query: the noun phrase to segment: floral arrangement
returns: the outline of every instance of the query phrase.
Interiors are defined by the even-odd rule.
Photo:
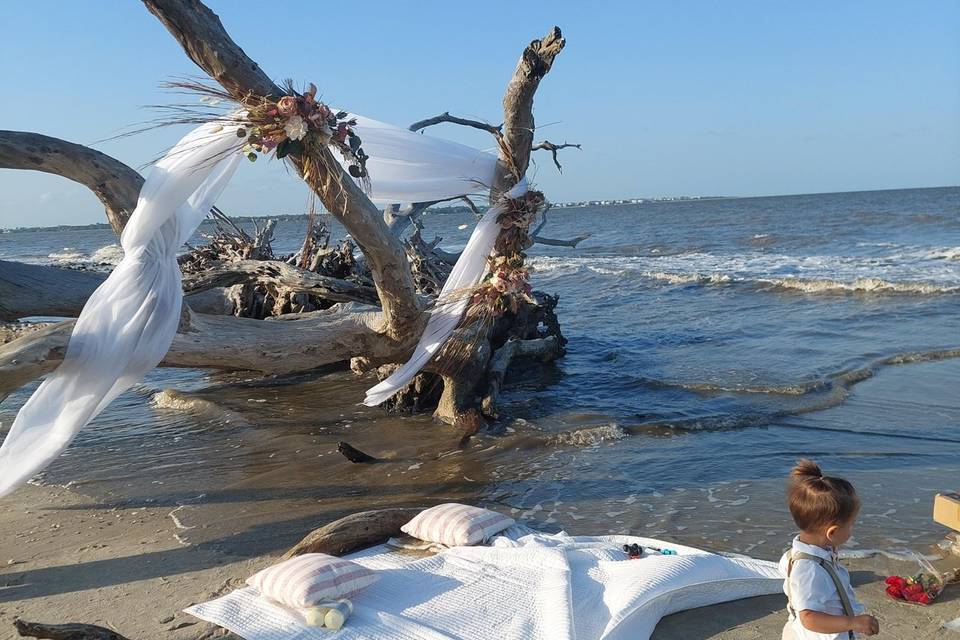
[[[298,93],[289,80],[285,84],[286,95],[277,97],[248,94],[238,98],[218,87],[188,79],[165,83],[164,87],[183,94],[200,97],[200,102],[153,106],[167,115],[146,124],[144,128],[125,133],[120,137],[163,126],[215,122],[237,126],[238,145],[249,160],[255,161],[259,155],[272,153],[276,158],[292,161],[311,187],[318,188],[323,175],[335,171],[326,148],[334,147],[347,162],[349,175],[364,181],[367,177],[366,162],[368,158],[361,147],[361,140],[352,127],[358,123],[344,111],[335,112],[317,98],[317,88],[312,82],[304,92]]]
[[[501,226],[492,255],[488,259],[488,271],[484,280],[476,288],[454,293],[453,297],[469,296],[469,303],[454,335],[443,345],[442,354],[437,360],[441,368],[453,372],[470,360],[477,351],[480,341],[485,334],[482,329],[491,327],[496,319],[508,313],[520,313],[524,304],[536,304],[529,281],[529,273],[525,265],[524,250],[532,244],[529,235],[529,227],[544,208],[545,200],[542,192],[531,190],[517,198],[507,198],[504,210],[496,220]]]
[[[509,311],[513,313],[518,312],[521,302],[535,303],[532,297],[532,289],[528,281],[528,272],[524,266],[523,259],[514,256],[497,256],[488,258],[489,270],[489,276],[475,290],[471,299],[471,307],[475,314],[481,308],[487,309],[492,317],[497,317]]]
[[[886,580],[886,593],[892,598],[922,605],[928,605],[937,598],[943,589],[944,583],[942,576],[935,573],[923,572],[913,577],[890,576]]]
[[[483,319],[490,321],[508,312],[517,313],[523,303],[535,304],[529,282],[529,273],[525,266],[524,250],[532,244],[529,237],[529,229],[546,202],[542,192],[530,190],[522,197],[508,200],[508,207],[497,219],[502,229],[497,239],[494,255],[488,258],[489,269],[487,277],[474,291],[465,318],[466,323]]]
[[[247,137],[247,142],[243,150],[251,161],[255,161],[258,153],[264,154],[272,152],[279,159],[292,155],[302,155],[309,150],[310,144],[333,145],[349,162],[349,173],[356,178],[366,178],[366,161],[368,157],[363,151],[360,138],[353,129],[357,121],[349,118],[345,111],[334,112],[325,104],[316,100],[317,87],[311,83],[302,95],[286,95],[275,101],[266,96],[245,106],[250,127],[238,129],[238,137]]]

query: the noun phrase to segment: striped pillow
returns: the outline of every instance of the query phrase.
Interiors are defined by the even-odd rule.
[[[308,553],[290,559],[267,568],[248,578],[246,582],[258,590],[262,596],[290,607],[302,609],[315,606],[321,602],[344,597],[367,587],[379,578],[373,571],[350,561],[320,553]]]
[[[516,523],[512,518],[496,512],[476,507],[455,503],[446,503],[424,510],[401,528],[404,533],[425,541],[440,543],[449,546],[465,546],[474,545],[485,541]]]

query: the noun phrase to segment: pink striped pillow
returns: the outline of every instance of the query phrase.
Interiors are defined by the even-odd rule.
[[[446,503],[424,510],[402,527],[401,531],[421,540],[440,543],[449,546],[466,546],[473,545],[486,541],[494,535],[515,524],[513,519],[500,513],[472,506],[455,503]]]
[[[371,570],[350,561],[320,553],[310,553],[297,556],[262,570],[246,580],[247,584],[256,588],[262,596],[294,608],[310,608],[324,601],[340,598],[358,591],[368,586],[377,580],[378,576]]]

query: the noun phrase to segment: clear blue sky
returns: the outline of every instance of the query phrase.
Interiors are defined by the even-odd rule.
[[[315,82],[329,102],[400,126],[444,111],[499,122],[501,94],[525,43],[557,23],[569,42],[536,97],[537,138],[583,143],[584,149],[563,154],[564,175],[558,176],[544,151],[537,156],[536,181],[553,201],[657,195],[759,195],[953,185],[960,184],[960,4],[954,1],[792,2],[490,2],[483,5],[443,2],[283,2],[208,0],[234,38],[273,78]],[[88,145],[148,116],[139,106],[177,100],[156,88],[165,78],[199,73],[165,29],[139,2],[128,0],[3,2],[0,19],[6,26],[0,44],[1,128],[39,132]],[[64,179],[31,172],[0,171],[0,227],[103,222],[102,208],[89,191]],[[307,193],[279,164],[259,163],[243,168],[220,203],[236,215],[302,212]],[[137,168],[174,142],[184,129],[156,132],[98,145],[100,149]],[[483,147],[491,145],[486,135],[446,125],[432,132]]]

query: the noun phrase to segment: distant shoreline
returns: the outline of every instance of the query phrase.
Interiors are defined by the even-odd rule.
[[[960,185],[949,185],[945,186],[885,189],[790,194],[739,196],[672,196],[642,197],[563,202],[552,203],[552,207],[557,209],[669,203],[770,198],[780,198],[865,193],[874,193],[946,189],[958,189]],[[0,227],[0,233],[50,232],[63,231],[110,229],[110,224],[104,222],[81,225],[55,225],[43,227]],[[263,215],[229,216],[236,221],[259,221],[272,219],[279,222],[305,220],[308,214],[267,214]],[[435,207],[428,210],[433,214],[469,213],[470,209],[464,205],[450,207]],[[331,215],[326,212],[320,212],[319,215]]]

